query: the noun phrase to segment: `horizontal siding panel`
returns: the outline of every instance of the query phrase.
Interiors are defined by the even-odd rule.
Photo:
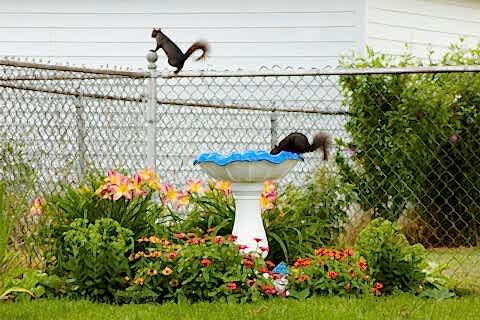
[[[29,28],[34,20],[36,27],[48,28],[59,26],[66,28],[78,28],[85,27],[102,29],[103,28],[144,28],[152,26],[163,27],[175,26],[180,27],[193,27],[198,28],[213,27],[217,28],[226,27],[264,27],[287,26],[293,24],[308,27],[337,26],[352,26],[354,22],[354,13],[350,11],[338,12],[296,13],[272,13],[252,14],[246,13],[204,14],[191,15],[187,14],[135,15],[114,15],[114,16],[98,14],[81,15],[77,14],[10,14],[2,13],[0,21],[0,27],[6,27]]]
[[[447,48],[450,44],[458,42],[462,35],[459,33],[454,33],[430,30],[425,30],[401,26],[389,25],[377,23],[370,23],[369,28],[372,39],[381,39],[404,43],[407,42],[414,44],[426,45],[430,44],[434,46]],[[473,37],[466,37],[466,39],[476,39]]]
[[[367,44],[376,50],[394,54],[401,54],[406,52],[405,43],[408,43],[408,52],[422,59],[426,59],[429,51],[434,50],[433,58],[438,58],[446,51],[450,44],[459,42],[460,38],[465,38],[465,45],[472,46],[477,44],[480,40],[480,1],[473,1],[469,0],[459,1],[442,0],[430,1],[408,0],[401,1],[385,0],[369,0],[368,6]]]
[[[9,12],[51,12],[68,13],[72,12],[93,13],[132,13],[132,14],[157,12],[158,13],[181,13],[185,12],[196,13],[254,12],[262,11],[267,12],[317,11],[330,10],[349,10],[358,0],[315,1],[307,0],[297,0],[294,7],[291,1],[282,0],[272,1],[245,0],[239,1],[228,1],[220,0],[198,1],[158,0],[126,1],[117,0],[113,1],[84,0],[80,1],[50,0],[39,1],[25,0],[18,0],[14,1],[5,1],[2,4],[2,11]]]
[[[376,10],[394,13],[408,13],[415,16],[424,17],[428,18],[433,17],[449,20],[466,21],[480,23],[480,1],[476,0],[462,0],[454,2],[447,0],[432,0],[428,1],[414,0],[395,1],[389,0],[369,0],[370,10]]]
[[[354,48],[363,48],[363,0],[318,1],[312,0],[301,0],[292,5],[291,1],[273,0],[259,2],[252,0],[237,2],[214,0],[200,3],[195,1],[167,1],[149,0],[133,2],[112,0],[71,2],[62,0],[45,0],[40,3],[34,0],[19,0],[4,3],[0,9],[0,56],[11,56],[41,58],[56,63],[66,63],[97,67],[103,65],[118,65],[144,69],[146,64],[144,56],[155,44],[150,35],[152,26],[160,26],[184,51],[196,40],[207,40],[213,49],[208,60],[201,63],[189,63],[185,68],[218,70],[229,69],[257,69],[261,66],[323,67],[327,65],[336,65],[340,54]],[[162,57],[159,62],[159,68],[169,67]]]
[[[301,27],[292,25],[288,27],[272,27],[243,29],[239,28],[209,28],[205,29],[191,28],[184,29],[174,28],[163,28],[164,32],[174,41],[180,45],[186,45],[197,39],[205,39],[211,42],[229,42],[233,43],[244,42],[288,42],[292,41],[335,42],[356,41],[355,32],[355,27],[327,27],[317,28]],[[135,29],[121,28],[105,31],[101,29],[90,30],[82,28],[66,29],[55,27],[53,28],[0,28],[0,44],[7,42],[15,43],[20,42],[37,43],[50,42],[54,43],[71,42],[89,42],[116,43],[153,44],[154,40],[150,36],[152,27]]]
[[[355,44],[350,42],[342,43],[327,43],[305,42],[290,43],[226,43],[218,44],[212,43],[210,57],[271,57],[294,56],[331,57],[337,56],[339,52],[346,52]],[[135,45],[128,43],[119,43],[115,44],[105,43],[63,43],[59,46],[54,43],[48,43],[36,44],[33,49],[31,43],[4,43],[2,46],[2,55],[15,55],[21,52],[26,52],[33,51],[37,54],[43,56],[66,56],[72,53],[76,55],[85,56],[92,54],[102,56],[134,56],[140,53],[146,53],[155,45],[146,43]],[[161,49],[158,50],[160,60],[166,56]],[[184,53],[188,48],[189,44],[185,44],[180,46]],[[201,53],[194,53],[194,56],[199,56]]]
[[[472,21],[465,21],[458,19],[449,19],[433,16],[416,15],[409,12],[397,12],[374,9],[369,11],[369,21],[373,23],[386,23],[394,25],[407,26],[413,28],[426,28],[441,31],[450,32],[453,30],[461,34],[473,35],[480,37],[480,21],[476,22]]]

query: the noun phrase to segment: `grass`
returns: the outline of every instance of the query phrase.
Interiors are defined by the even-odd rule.
[[[90,320],[101,319],[139,319],[144,320],[157,319],[206,319],[210,320],[221,319],[325,319],[333,320],[340,319],[383,319],[440,319],[444,320],[453,319],[475,319],[480,309],[480,297],[470,296],[439,301],[423,299],[406,294],[392,297],[370,298],[358,298],[352,299],[336,297],[330,297],[316,298],[305,301],[298,301],[287,299],[277,299],[260,303],[243,305],[220,303],[201,303],[190,305],[167,304],[161,305],[126,305],[120,306],[104,304],[98,304],[82,300],[78,301],[52,300],[39,300],[30,302],[10,303],[0,303],[0,319],[4,320],[23,319],[29,320],[42,319],[86,319]]]
[[[480,248],[444,248],[428,249],[428,259],[440,264],[445,264],[447,267],[443,274],[449,278],[449,287],[453,288],[459,293],[467,293],[480,294],[480,270],[479,266],[480,262]]]

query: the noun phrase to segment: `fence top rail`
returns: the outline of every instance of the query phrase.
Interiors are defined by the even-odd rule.
[[[22,68],[28,68],[48,70],[56,71],[84,73],[91,74],[104,75],[121,76],[133,78],[144,78],[148,76],[148,72],[137,71],[114,70],[106,69],[100,69],[81,67],[66,66],[62,65],[46,64],[29,62],[19,61],[4,59],[0,59],[0,65],[5,66],[17,67]]]
[[[171,72],[163,71],[159,71],[153,72],[153,76],[167,79],[174,78],[191,78],[214,77],[267,77],[290,76],[318,76],[341,75],[362,75],[385,74],[401,74],[424,73],[444,73],[467,72],[480,72],[480,65],[464,65],[460,66],[440,66],[418,67],[390,68],[375,68],[353,69],[343,69],[337,68],[321,69],[299,70],[288,69],[276,70],[267,70],[249,71],[245,70],[233,71],[184,71],[177,75],[173,76]]]
[[[285,69],[271,70],[265,69],[255,70],[196,71],[183,71],[179,74],[175,75],[170,71],[166,70],[162,70],[150,72],[146,71],[131,71],[123,70],[101,69],[69,66],[20,61],[5,59],[0,59],[0,66],[7,66],[23,68],[30,68],[56,71],[73,72],[102,75],[121,76],[135,78],[146,78],[151,76],[165,79],[176,78],[193,78],[216,77],[268,77],[291,76],[307,76],[362,75],[385,74],[401,74],[424,73],[444,73],[467,72],[480,72],[480,65],[444,66],[411,67],[395,68],[379,68],[349,69],[334,68],[318,69]]]

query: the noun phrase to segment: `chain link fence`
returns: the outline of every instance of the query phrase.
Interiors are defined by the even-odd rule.
[[[356,205],[349,210],[353,221],[362,220],[357,216],[384,217],[401,222],[410,241],[437,248],[430,251],[438,263],[448,262],[450,274],[458,281],[473,284],[480,290],[480,275],[477,266],[480,261],[480,154],[480,67],[461,67],[347,70],[263,70],[256,72],[183,72],[176,76],[156,71],[153,59],[147,72],[100,70],[47,65],[0,59],[0,138],[3,143],[13,143],[21,147],[38,174],[38,190],[51,191],[58,187],[58,181],[75,181],[91,167],[104,171],[112,168],[120,168],[133,172],[145,166],[155,167],[162,180],[182,185],[186,179],[207,177],[192,163],[199,153],[214,151],[224,154],[248,149],[268,150],[291,131],[300,131],[311,139],[319,130],[328,133],[332,138],[330,161],[324,163],[321,152],[304,154],[305,161],[296,166],[283,181],[300,184],[320,166],[326,166],[342,177],[342,182],[352,185],[357,194]],[[445,247],[457,247],[453,253]]]

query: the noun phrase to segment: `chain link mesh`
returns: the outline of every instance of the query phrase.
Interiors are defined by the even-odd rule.
[[[479,167],[480,87],[461,85],[466,83],[479,84],[480,72],[456,72],[446,69],[437,71],[397,73],[380,69],[369,75],[361,71],[351,74],[340,71],[303,72],[275,70],[271,72],[243,73],[182,74],[175,78],[156,73],[156,167],[161,180],[181,184],[188,178],[207,178],[198,168],[193,166],[193,161],[200,152],[216,151],[224,154],[247,149],[268,150],[291,131],[302,132],[311,139],[316,132],[323,131],[332,136],[331,153],[339,152],[327,162],[323,162],[321,152],[304,154],[305,161],[294,168],[283,181],[300,184],[319,166],[327,166],[333,170],[343,170],[344,180],[354,185],[359,196],[358,204],[350,209],[352,217],[360,213],[376,216],[384,216],[401,222],[411,242],[420,242],[429,247],[442,247],[429,251],[438,263],[449,263],[448,271],[457,281],[475,285],[480,291],[480,275],[476,266],[480,261],[480,172]],[[0,139],[21,145],[39,175],[37,183],[39,190],[52,191],[58,187],[57,181],[74,182],[91,167],[105,171],[111,168],[120,168],[133,172],[145,166],[148,151],[146,147],[146,119],[149,73],[61,67],[3,60],[0,65]],[[421,97],[413,88],[418,83],[426,85],[437,82],[439,91],[424,90]],[[445,253],[445,247],[457,247],[455,255]],[[401,94],[394,90],[400,83],[406,84]],[[348,91],[348,81],[354,82]]]

